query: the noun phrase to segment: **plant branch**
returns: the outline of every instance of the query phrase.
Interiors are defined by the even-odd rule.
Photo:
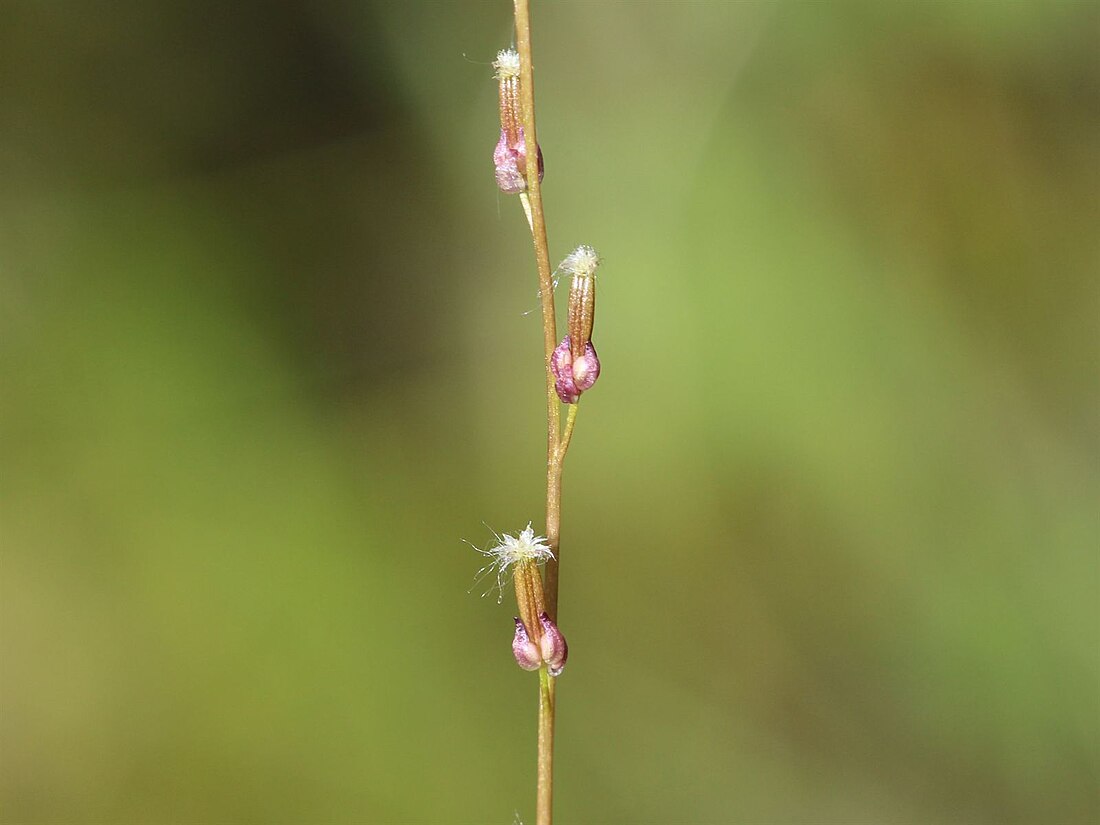
[[[557,590],[560,543],[561,476],[563,452],[560,448],[560,410],[551,363],[557,340],[552,274],[539,177],[539,149],[536,126],[529,0],[514,0],[514,7],[517,47],[520,57],[520,92],[523,110],[527,189],[523,203],[531,229],[538,272],[543,324],[545,377],[547,400],[547,470],[546,537],[553,554],[546,567],[546,610],[552,620],[557,621]],[[539,672],[538,764],[536,825],[551,825],[553,789],[553,741],[555,718],[555,680],[543,666]]]
[[[539,703],[538,749],[539,756],[536,825],[552,825],[553,786],[553,744],[554,734],[556,679],[550,676],[545,666],[539,669],[540,696]]]
[[[561,436],[556,459],[559,466],[559,473],[563,469],[564,459],[569,447],[571,440],[579,407],[579,401],[569,406],[566,422]]]

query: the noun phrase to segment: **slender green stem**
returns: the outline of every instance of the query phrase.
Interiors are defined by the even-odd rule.
[[[579,401],[569,406],[565,426],[560,441],[556,459],[559,466],[559,472],[562,467],[572,436],[579,407]]]
[[[539,154],[536,125],[529,0],[514,0],[517,49],[520,56],[520,95],[523,107],[527,190],[520,198],[531,229],[538,272],[543,322],[544,351],[547,403],[547,468],[546,537],[553,554],[545,569],[545,608],[552,620],[557,620],[562,465],[575,422],[576,405],[571,405],[564,433],[561,429],[559,400],[555,391],[551,362],[557,342],[552,273],[537,161]],[[553,777],[553,743],[556,702],[556,681],[543,666],[539,672],[538,764],[536,825],[552,825]]]
[[[540,692],[539,709],[538,744],[539,763],[538,769],[537,804],[536,825],[552,825],[553,787],[553,746],[555,717],[556,679],[548,674],[546,666],[539,670],[539,688]]]
[[[557,504],[556,511],[559,516],[559,521],[556,525],[552,546],[555,556],[546,565],[544,589],[547,612],[556,623],[558,618],[557,612],[559,581],[560,545],[560,503],[564,462],[571,440],[580,403],[568,404],[568,412],[564,428],[560,438],[557,450],[552,460],[548,483],[548,503],[552,498]]]

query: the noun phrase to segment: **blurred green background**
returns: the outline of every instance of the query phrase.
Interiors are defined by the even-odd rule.
[[[552,257],[589,242],[603,254],[596,336],[605,374],[584,402],[565,480],[561,621],[573,654],[560,686],[557,813],[560,823],[1078,823],[1100,822],[1100,384],[1100,110],[1099,7],[1094,2],[562,2],[534,2],[539,118]],[[5,2],[0,27],[0,819],[7,823],[501,823],[533,820],[536,680],[511,661],[512,603],[468,591],[482,560],[467,546],[542,519],[544,410],[533,257],[518,203],[496,193],[490,160],[498,129],[491,59],[512,38],[508,2]]]

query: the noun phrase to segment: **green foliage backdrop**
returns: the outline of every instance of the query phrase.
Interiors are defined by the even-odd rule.
[[[584,402],[565,480],[561,617],[572,655],[560,685],[557,812],[561,823],[1080,823],[1100,820],[1100,579],[1098,381],[1100,130],[1097,6],[1084,2],[534,2],[535,50],[552,254],[589,242],[603,253],[596,335],[605,374]],[[509,656],[512,606],[468,590],[480,559],[466,546],[541,519],[544,424],[534,264],[518,204],[496,193],[491,172],[497,106],[489,61],[511,39],[508,2],[7,2],[0,23],[0,756],[0,821],[7,823],[503,823],[533,817],[536,683]]]

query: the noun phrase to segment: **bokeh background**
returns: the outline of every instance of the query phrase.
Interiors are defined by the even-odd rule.
[[[560,686],[557,814],[561,823],[1085,823],[1100,821],[1100,448],[1097,321],[1100,316],[1100,15],[1094,2],[606,2],[535,2],[535,43],[546,204],[553,257],[590,242],[603,254],[596,335],[605,374],[584,402],[565,478],[561,617],[573,654]],[[542,525],[544,410],[533,254],[518,203],[495,192],[490,160],[498,129],[491,59],[512,40],[508,2],[5,1],[0,27],[0,813],[3,823],[504,823],[533,821],[536,679],[516,669],[509,651],[513,605],[470,587],[492,533]]]

